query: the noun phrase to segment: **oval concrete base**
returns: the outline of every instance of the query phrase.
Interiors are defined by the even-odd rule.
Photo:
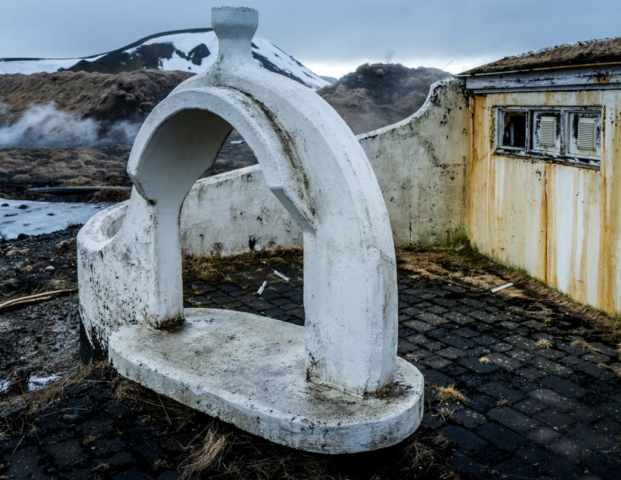
[[[413,433],[422,421],[424,378],[414,366],[402,359],[397,360],[394,386],[381,395],[354,396],[328,387],[306,382],[304,328],[264,317],[235,311],[208,309],[185,309],[186,322],[172,330],[158,330],[143,326],[125,326],[109,338],[109,357],[112,365],[124,376],[186,405],[233,424],[242,429],[280,444],[307,451],[333,454],[352,453],[379,449],[398,443]]]

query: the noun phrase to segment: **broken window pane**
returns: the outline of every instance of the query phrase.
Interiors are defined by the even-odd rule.
[[[504,125],[502,141],[502,145],[507,147],[526,148],[526,134],[527,116],[526,112],[504,112],[503,118],[504,120]]]

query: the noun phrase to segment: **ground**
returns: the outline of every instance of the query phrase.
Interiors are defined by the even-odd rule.
[[[0,380],[14,374],[10,390],[0,400],[0,478],[112,479],[175,479],[183,475],[207,478],[451,479],[534,478],[598,480],[616,479],[621,465],[621,388],[617,320],[580,305],[524,276],[464,249],[458,252],[437,250],[399,251],[399,354],[419,367],[426,380],[424,421],[416,433],[400,445],[377,452],[345,456],[307,454],[272,444],[148,391],[116,375],[106,363],[80,367],[78,363],[78,324],[76,295],[11,310],[0,310],[1,348]],[[273,254],[252,253],[225,260],[185,259],[184,272],[186,306],[235,309],[272,316],[286,322],[303,324],[301,252],[286,251]],[[0,269],[15,281],[5,286],[6,299],[50,288],[47,269],[30,271],[31,281],[22,281],[23,266],[37,258],[58,257],[54,249],[65,249],[67,271],[53,274],[71,283],[75,277],[73,231],[0,244]],[[65,378],[41,390],[21,393],[29,372],[38,376],[60,373]],[[513,281],[515,286],[493,295],[489,288]],[[39,350],[49,351],[47,363],[39,361]],[[267,287],[260,297],[256,292],[266,279]],[[289,283],[274,273],[274,269],[290,278]]]

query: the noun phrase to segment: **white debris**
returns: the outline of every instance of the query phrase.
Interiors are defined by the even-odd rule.
[[[257,292],[258,295],[262,295],[263,292],[267,284],[267,281],[264,281],[262,285]]]
[[[491,293],[496,293],[500,291],[513,286],[515,284],[511,283],[507,283],[507,284],[491,289]]]
[[[52,266],[48,266],[44,269],[49,271],[53,271],[56,269]]]
[[[281,278],[287,282],[291,281],[290,280],[290,278],[276,270],[274,270],[274,274]]]

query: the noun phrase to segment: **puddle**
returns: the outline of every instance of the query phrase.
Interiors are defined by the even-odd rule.
[[[111,205],[107,204],[65,203],[7,200],[0,197],[0,238],[9,239],[16,239],[20,234],[33,235],[45,234],[65,229],[70,224],[83,224],[97,213]]]

